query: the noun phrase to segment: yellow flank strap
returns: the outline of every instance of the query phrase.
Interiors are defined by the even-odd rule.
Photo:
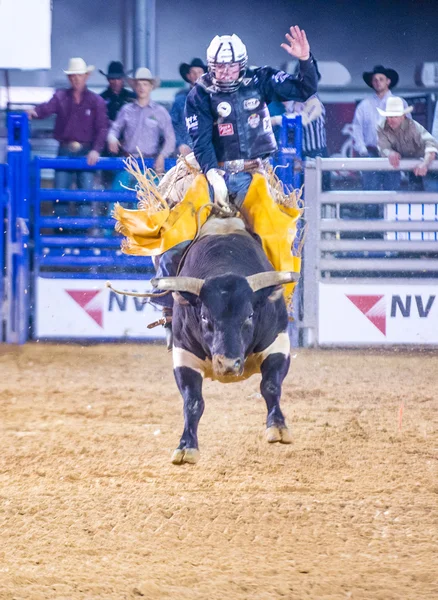
[[[182,201],[171,209],[167,207],[152,214],[144,209],[136,210],[125,209],[120,204],[116,204],[113,215],[117,222],[116,229],[126,237],[122,245],[123,253],[134,255],[152,256],[159,255],[180,243],[194,239],[197,232],[197,211],[210,201],[207,179],[202,175],[198,175]],[[210,214],[208,210],[202,210],[199,216],[199,226],[203,225]]]

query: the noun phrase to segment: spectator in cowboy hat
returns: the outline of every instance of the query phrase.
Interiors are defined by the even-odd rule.
[[[123,105],[134,100],[136,98],[135,93],[124,87],[126,76],[122,62],[117,61],[113,61],[109,64],[107,73],[101,70],[98,71],[108,79],[108,87],[100,95],[105,101],[107,105],[108,116],[110,121],[115,121],[117,114]]]
[[[184,112],[186,99],[189,92],[200,76],[207,72],[207,67],[200,58],[195,58],[189,63],[180,63],[179,70],[182,79],[191,86],[182,90],[177,93],[170,113],[176,137],[176,144],[177,152],[185,156],[192,151],[192,142],[189,134],[186,129],[185,116]]]
[[[363,73],[364,82],[375,91],[373,95],[367,97],[359,103],[356,109],[353,121],[353,138],[356,151],[363,157],[379,157],[377,146],[377,127],[379,120],[379,114],[377,109],[384,109],[388,98],[392,96],[391,89],[397,85],[399,78],[398,73],[394,70],[377,64],[372,71]],[[363,186],[364,190],[397,190],[400,186],[400,172],[367,171],[362,173]],[[367,206],[368,214],[371,218],[380,216],[381,211],[378,206]],[[406,108],[407,103],[403,101]]]
[[[124,104],[134,101],[136,96],[134,92],[124,87],[126,76],[123,65],[120,61],[113,61],[109,64],[107,73],[101,70],[98,71],[108,79],[108,87],[100,94],[106,103],[108,116],[110,123],[114,122],[118,113]],[[111,189],[116,173],[115,171],[106,170],[101,172],[101,179],[103,186],[107,189]],[[114,157],[114,154],[110,152],[106,144],[103,156]],[[120,152],[115,156],[121,156]]]
[[[57,90],[50,100],[28,111],[29,118],[42,119],[56,113],[54,137],[59,143],[58,157],[86,157],[89,165],[95,165],[103,149],[108,129],[108,121],[105,102],[99,95],[92,92],[86,86],[90,73],[94,70],[94,66],[88,65],[82,58],[76,57],[69,60],[68,67],[64,71],[70,82],[71,88]],[[81,189],[90,189],[93,185],[93,173],[89,171],[55,171],[55,188],[69,188],[75,174],[77,178],[77,187]]]
[[[130,83],[134,89],[137,96],[134,101],[123,106],[117,116],[116,120],[112,125],[108,135],[108,145],[111,152],[117,153],[121,145],[124,154],[138,156],[140,151],[144,158],[154,158],[154,170],[158,173],[164,172],[164,159],[174,152],[175,146],[175,136],[168,111],[162,106],[150,99],[150,95],[153,89],[159,85],[159,81],[148,68],[142,67],[136,70],[134,78],[130,78]],[[119,142],[123,135],[123,143]]]
[[[387,99],[385,110],[378,109],[379,114],[386,120],[378,126],[378,148],[381,156],[387,157],[392,167],[399,168],[401,158],[417,158],[421,160],[417,167],[409,175],[409,186],[412,191],[436,191],[437,178],[435,173],[428,174],[429,165],[435,159],[438,152],[438,141],[420,124],[412,119],[408,119],[407,115],[412,111],[412,107],[405,107],[402,98],[393,96]]]

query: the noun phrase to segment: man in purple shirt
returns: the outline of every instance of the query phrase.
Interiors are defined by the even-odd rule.
[[[92,166],[97,162],[104,147],[109,125],[105,101],[98,95],[87,89],[86,85],[89,75],[93,70],[94,66],[87,66],[83,58],[72,58],[69,62],[68,69],[64,71],[68,77],[71,85],[70,89],[59,89],[48,102],[41,104],[35,108],[28,111],[29,118],[43,119],[56,113],[56,121],[54,131],[54,137],[59,143],[58,157],[87,157],[87,163]],[[70,188],[74,171],[55,171],[55,188]],[[77,176],[77,185],[79,189],[91,189],[93,184],[93,173],[89,171],[78,171]]]

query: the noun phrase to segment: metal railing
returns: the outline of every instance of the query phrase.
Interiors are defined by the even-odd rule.
[[[393,205],[438,205],[438,193],[381,191],[337,191],[321,192],[322,173],[326,171],[392,171],[387,159],[318,158],[305,164],[305,184],[306,194],[305,217],[307,228],[303,266],[303,295],[304,315],[299,325],[302,331],[303,344],[308,346],[318,344],[319,286],[321,282],[340,283],[416,283],[438,285],[438,241],[433,240],[413,239],[407,240],[395,239],[394,232],[431,232],[438,240],[438,210],[434,211],[435,219],[356,219],[344,217],[343,208],[347,205],[382,205],[386,207]],[[399,171],[412,171],[418,164],[419,160],[401,160]],[[432,171],[438,171],[438,161],[434,161],[428,168]]]

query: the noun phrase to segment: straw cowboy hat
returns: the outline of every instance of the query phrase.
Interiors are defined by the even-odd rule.
[[[207,67],[200,58],[195,58],[189,63],[181,63],[179,66],[179,71],[181,76],[187,83],[191,83],[187,76],[190,71],[191,67],[197,67],[202,68],[205,74],[208,70]]]
[[[93,71],[95,67],[92,65],[87,65],[83,59],[79,57],[71,58],[70,57],[67,70],[64,70],[64,73],[68,75],[81,74],[87,74]]]
[[[376,65],[372,72],[363,72],[363,79],[368,86],[372,88],[372,79],[375,74],[382,74],[392,81],[389,86],[390,89],[396,86],[399,80],[399,76],[397,72],[393,69],[387,68],[381,65]]]
[[[145,67],[139,67],[135,72],[134,76],[129,78],[128,81],[133,88],[135,81],[142,80],[146,80],[151,82],[153,86],[153,89],[157,88],[160,84],[160,80],[156,77],[154,77],[149,69]]]
[[[413,106],[409,106],[405,108],[402,98],[394,96],[390,96],[387,100],[386,105],[386,109],[384,110],[377,108],[380,115],[384,117],[399,117],[405,115],[413,111]]]

